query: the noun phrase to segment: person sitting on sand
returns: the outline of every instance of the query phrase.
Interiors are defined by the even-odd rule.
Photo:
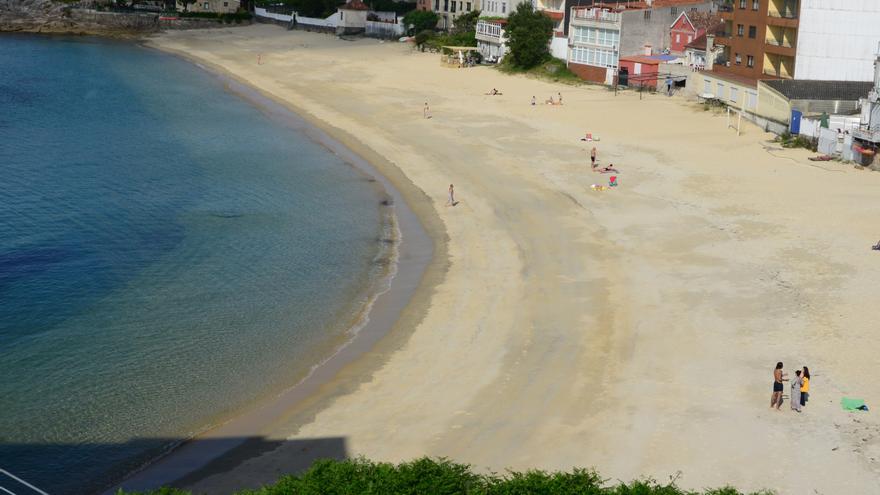
[[[534,106],[536,105],[536,98],[534,95],[531,100],[531,105]]]
[[[552,96],[547,100],[545,102],[546,104],[551,105],[555,105],[555,101]]]

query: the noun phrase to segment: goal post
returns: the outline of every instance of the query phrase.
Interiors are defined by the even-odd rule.
[[[734,108],[727,106],[727,128],[734,128],[736,131],[738,137],[741,133],[742,115],[742,110]],[[735,113],[735,117],[732,117],[731,113]]]

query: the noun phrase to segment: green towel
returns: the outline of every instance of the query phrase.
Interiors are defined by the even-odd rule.
[[[847,398],[845,397],[841,399],[841,405],[844,410],[852,411],[859,410],[866,405],[863,399]]]

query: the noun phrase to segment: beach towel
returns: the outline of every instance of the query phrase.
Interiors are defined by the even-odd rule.
[[[844,410],[850,411],[854,411],[858,410],[867,411],[868,409],[863,399],[851,398],[847,398],[845,397],[841,399],[841,405]]]
[[[609,189],[605,186],[600,185],[596,184],[592,184],[591,187],[594,191],[603,191],[607,189]]]

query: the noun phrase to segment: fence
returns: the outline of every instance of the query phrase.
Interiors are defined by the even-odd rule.
[[[368,36],[383,38],[398,38],[406,34],[403,25],[389,22],[373,21],[366,21],[365,34]]]
[[[289,14],[275,12],[271,12],[264,8],[255,7],[255,15],[260,18],[269,19],[286,24],[290,23],[295,17],[296,25],[305,29],[312,27],[323,29],[335,29],[339,23],[339,14],[338,12],[324,19],[320,18],[315,18],[300,16],[295,13]]]

